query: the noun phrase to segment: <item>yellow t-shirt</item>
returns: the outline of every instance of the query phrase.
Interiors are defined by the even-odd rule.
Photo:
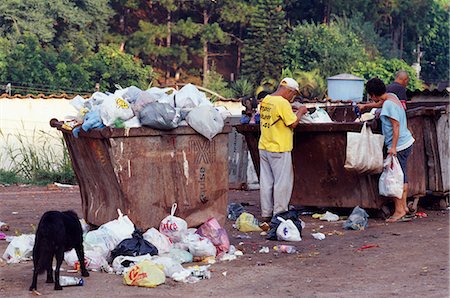
[[[267,95],[260,104],[260,122],[261,136],[260,136],[258,148],[264,150],[271,152],[288,152],[293,150],[293,130],[289,126],[297,120],[297,116],[292,110],[290,103],[287,100],[280,96],[275,96]]]

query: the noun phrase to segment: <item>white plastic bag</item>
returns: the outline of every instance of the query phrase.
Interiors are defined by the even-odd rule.
[[[183,235],[185,235],[188,229],[186,221],[178,217],[174,216],[178,204],[174,203],[171,210],[171,214],[163,219],[160,224],[159,231],[170,239],[174,242],[178,242],[182,240]]]
[[[35,234],[25,234],[12,238],[14,239],[10,242],[3,255],[3,259],[7,261],[7,263],[18,263],[24,260],[28,260],[32,257],[32,253],[35,240]]]
[[[309,115],[314,122],[315,123],[329,123],[333,122],[326,111],[318,107],[316,107],[316,111]]]
[[[281,222],[278,227],[276,231],[277,237],[278,240],[291,241],[300,241],[302,240],[299,231],[295,225],[290,219],[286,220],[280,217],[276,218]]]
[[[158,250],[158,254],[161,254],[169,252],[173,245],[169,238],[154,228],[150,228],[150,229],[146,231],[143,235],[143,238],[155,246]]]
[[[189,252],[195,257],[203,257],[216,256],[217,250],[213,243],[208,238],[200,236],[201,235],[195,234],[191,234],[187,236],[187,240],[189,244]]]
[[[108,265],[108,262],[107,262],[105,257],[100,253],[96,251],[90,250],[88,250],[84,251],[86,269],[91,270],[99,270],[103,267]],[[64,253],[64,259],[68,266],[71,267],[75,268],[76,266],[79,262],[75,249],[73,249],[69,251]]]
[[[383,172],[383,150],[384,136],[380,134],[373,134],[370,127],[368,127],[366,123],[364,123],[360,133],[354,132],[347,132],[346,160],[344,166],[345,169],[361,174],[377,174]]]
[[[380,177],[379,182],[379,194],[383,196],[389,197],[400,198],[402,197],[404,184],[403,179],[404,179],[404,175],[399,162],[396,156],[388,155],[384,162],[384,169]]]
[[[106,97],[105,96],[101,105],[100,113],[103,124],[107,126],[112,126],[117,119],[125,121],[130,119],[135,115],[128,101],[120,97],[115,94]]]
[[[212,140],[212,138],[223,130],[224,123],[223,119],[221,115],[214,107],[208,106],[200,106],[190,111],[186,118],[187,123],[196,131],[207,138],[207,139]]]
[[[180,263],[170,257],[152,256],[152,261],[156,264],[162,265],[163,266],[163,270],[166,276],[172,278],[173,275],[184,270]]]
[[[124,273],[125,272],[127,268],[133,267],[135,263],[136,264],[144,260],[152,260],[152,256],[149,254],[145,254],[147,255],[135,256],[118,256],[114,259],[112,263],[112,267],[114,272],[119,275]],[[122,264],[125,260],[126,261],[130,262],[128,267],[126,267]]]
[[[176,93],[174,93],[174,97],[172,99],[173,103],[168,102],[175,107],[180,108],[194,108],[203,105],[212,106],[211,102],[207,99],[206,94],[198,90],[193,84],[188,84],[183,87]]]
[[[118,215],[119,215],[117,219],[106,223],[99,227],[99,230],[102,230],[112,237],[112,239],[115,243],[114,248],[118,244],[123,240],[128,238],[132,238],[132,234],[135,229],[133,222],[129,219],[127,215],[123,215],[120,209],[117,209]]]
[[[109,254],[115,247],[117,245],[116,242],[111,235],[109,235],[107,231],[98,229],[97,230],[91,231],[86,234],[83,245],[85,250],[91,250],[96,252],[106,258]]]

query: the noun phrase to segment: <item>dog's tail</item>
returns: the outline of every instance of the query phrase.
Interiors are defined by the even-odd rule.
[[[39,241],[39,239],[36,239],[36,244],[33,248],[38,251],[33,253],[33,258],[37,258],[37,262],[33,263],[35,264],[35,269],[39,274],[42,273],[52,266],[54,253],[54,246],[50,243],[46,241]]]

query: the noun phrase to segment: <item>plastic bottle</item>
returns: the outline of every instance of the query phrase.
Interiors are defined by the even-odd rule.
[[[83,286],[84,282],[82,278],[75,277],[69,276],[60,276],[60,284],[62,287],[69,286]]]
[[[296,252],[296,248],[295,246],[287,245],[278,245],[280,246],[275,246],[272,248],[276,251],[287,253],[291,254]]]

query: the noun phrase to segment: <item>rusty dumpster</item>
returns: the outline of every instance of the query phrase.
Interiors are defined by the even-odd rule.
[[[176,215],[185,219],[190,227],[197,226],[214,216],[221,224],[225,223],[228,195],[228,134],[231,130],[231,125],[225,125],[223,132],[217,135],[211,142],[189,127],[180,127],[170,131],[160,131],[145,127],[128,129],[110,128],[94,129],[87,133],[81,132],[79,138],[75,138],[71,132],[63,129],[62,123],[53,118],[49,124],[62,132],[71,158],[73,168],[80,187],[83,215],[87,222],[97,226],[116,218],[118,208],[128,215],[138,228],[145,230],[152,227],[158,227],[161,220],[169,214],[173,202],[178,204]]]

